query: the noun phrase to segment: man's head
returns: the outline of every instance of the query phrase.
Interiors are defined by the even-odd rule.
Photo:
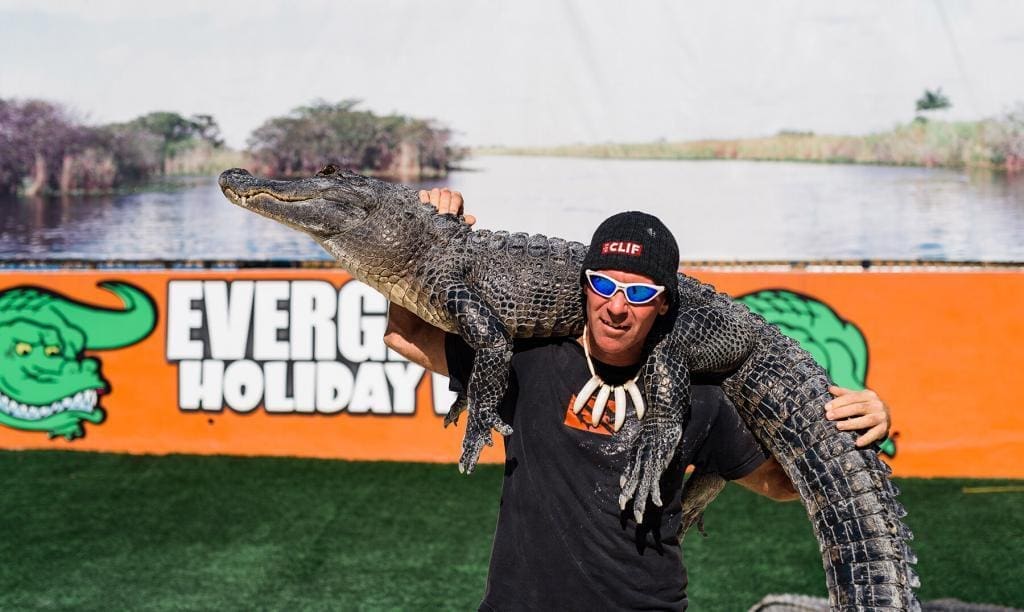
[[[668,228],[656,217],[642,212],[624,212],[608,218],[596,229],[584,261],[581,282],[584,288],[590,348],[595,358],[612,365],[629,365],[639,360],[647,336],[659,315],[665,314],[678,299],[677,274],[679,255],[677,243]],[[661,293],[650,299],[644,287],[628,290],[615,284],[641,283],[665,287]],[[601,276],[587,275],[587,270],[599,272]]]

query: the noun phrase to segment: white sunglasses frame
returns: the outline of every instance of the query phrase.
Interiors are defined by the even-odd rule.
[[[599,296],[605,299],[612,299],[615,295],[615,293],[621,291],[626,302],[634,306],[641,306],[649,304],[665,291],[666,287],[652,283],[622,283],[610,277],[606,274],[587,268],[584,272],[588,282],[589,289]],[[648,300],[641,302],[635,302],[629,299],[626,289],[635,286],[639,286],[656,289],[655,294]],[[595,289],[590,279],[595,275],[612,282],[615,286],[615,290],[608,296],[604,296]]]

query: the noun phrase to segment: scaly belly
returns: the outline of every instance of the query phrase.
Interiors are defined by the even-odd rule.
[[[381,293],[391,302],[400,305],[428,323],[445,331],[454,333],[455,329],[450,320],[445,310],[436,308],[431,305],[428,291],[419,283],[414,282],[405,277],[394,277],[382,278],[378,276],[369,276],[360,279],[360,275],[355,275],[357,279]]]

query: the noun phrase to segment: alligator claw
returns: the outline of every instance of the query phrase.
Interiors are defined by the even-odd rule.
[[[458,421],[461,414],[468,406],[468,398],[464,393],[460,393],[456,398],[445,417],[443,423],[444,427],[454,424],[458,425]]]
[[[660,486],[660,478],[674,455],[677,446],[682,433],[682,428],[680,424],[664,420],[646,420],[643,425],[635,443],[636,450],[631,459],[620,482],[622,489],[619,499],[620,509],[625,509],[630,499],[634,500],[633,511],[636,522],[642,523],[648,497],[657,506],[662,506]]]
[[[503,435],[512,435],[512,427],[505,423],[496,412],[492,411],[482,414],[478,411],[470,410],[463,442],[463,448],[459,463],[459,473],[471,474],[477,464],[484,446],[493,446],[492,429],[496,430]]]

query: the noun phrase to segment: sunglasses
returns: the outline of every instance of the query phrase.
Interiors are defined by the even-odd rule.
[[[633,305],[641,305],[649,303],[665,290],[664,286],[646,283],[621,283],[603,274],[587,269],[584,273],[591,289],[598,295],[604,298],[612,298],[617,291],[622,290],[627,302]]]

